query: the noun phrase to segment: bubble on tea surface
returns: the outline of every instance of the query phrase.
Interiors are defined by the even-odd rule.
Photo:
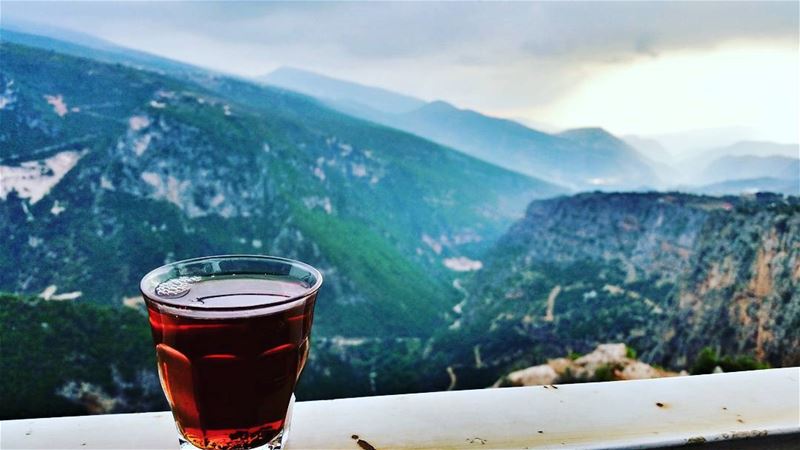
[[[185,276],[181,277],[175,278],[160,283],[155,289],[155,293],[162,298],[178,298],[186,295],[190,290],[192,284],[198,282],[202,278],[195,276],[190,277]]]

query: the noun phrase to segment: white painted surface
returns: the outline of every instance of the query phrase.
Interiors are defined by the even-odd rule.
[[[620,382],[498,389],[362,398],[298,403],[295,408],[289,449],[361,449],[351,435],[357,435],[377,449],[415,449],[636,448],[678,445],[703,439],[707,442],[800,432],[800,367],[752,372]],[[177,449],[174,426],[169,412],[0,422],[0,448],[11,449]]]

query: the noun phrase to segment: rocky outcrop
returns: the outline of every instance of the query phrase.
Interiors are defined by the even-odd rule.
[[[592,352],[573,360],[568,358],[550,359],[547,363],[512,372],[498,380],[492,387],[547,385],[580,382],[646,379],[686,375],[686,372],[677,373],[658,368],[637,360],[631,356],[630,350],[624,343],[601,344]]]
[[[585,260],[597,260],[616,265],[626,272],[627,281],[635,281],[653,273],[662,279],[673,280],[679,272],[688,268],[698,234],[712,211],[731,209],[733,199],[722,199],[674,194],[648,193],[638,194],[618,193],[608,194],[590,193],[533,202],[529,205],[525,219],[516,223],[499,243],[499,248],[524,246],[523,261],[528,264],[539,262],[550,262],[568,264]]]
[[[800,365],[800,198],[769,194],[722,198],[673,193],[589,193],[532,202],[525,218],[515,224],[484,259],[484,267],[463,284],[467,296],[453,315],[452,336],[440,337],[438,350],[451,351],[457,364],[451,364],[462,386],[474,387],[491,374],[493,380],[515,367],[535,367],[517,376],[527,379],[548,381],[564,362],[550,359],[549,368],[535,366],[538,362],[571,352],[586,353],[605,342],[623,342],[637,349],[643,361],[679,370],[690,369],[703,348],[734,359],[752,357],[757,362],[774,366]],[[613,379],[658,375],[646,366],[631,363],[615,369]],[[479,346],[484,368],[474,366],[467,351],[451,350],[457,344],[466,348]],[[475,384],[467,384],[470,373],[475,373]]]
[[[90,414],[105,414],[113,412],[118,403],[117,399],[104,392],[102,388],[91,383],[83,382],[69,381],[57,391],[57,395],[82,406]]]
[[[672,366],[685,367],[702,348],[709,347],[726,354],[751,354],[758,360],[768,362],[774,366],[791,366],[800,364],[800,263],[800,205],[764,195],[763,200],[744,203],[731,212],[713,215],[706,223],[697,240],[690,269],[680,275],[670,309],[672,317],[657,333],[662,339],[650,356]]]

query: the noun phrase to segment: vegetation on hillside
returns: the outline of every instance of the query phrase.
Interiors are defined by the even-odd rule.
[[[637,349],[643,361],[677,370],[686,369],[706,374],[718,366],[727,371],[796,364],[800,337],[800,293],[797,289],[800,234],[800,199],[767,194],[748,197],[716,198],[673,193],[629,193],[607,194],[593,193],[532,202],[525,218],[514,225],[485,259],[486,266],[464,283],[465,297],[451,317],[451,326],[433,338],[434,353],[453,353],[451,365],[462,387],[478,387],[509,372],[543,363],[549,358],[570,353],[581,354],[603,342],[624,342]],[[709,353],[708,345],[726,357]]]
[[[764,194],[745,198],[696,196],[676,193],[590,193],[529,202],[561,191],[555,186],[495,167],[415,136],[345,116],[305,96],[215,75],[174,78],[117,64],[109,64],[3,43],[0,77],[4,106],[0,111],[0,164],[13,169],[42,165],[36,176],[49,177],[54,170],[41,161],[70,150],[82,157],[43,198],[35,202],[25,189],[8,189],[0,205],[0,289],[26,294],[0,296],[1,418],[164,409],[147,323],[141,312],[120,306],[124,298],[136,296],[140,276],[165,262],[201,255],[229,253],[269,253],[304,260],[322,269],[326,281],[318,299],[313,350],[297,396],[304,399],[486,387],[508,372],[539,364],[559,354],[578,357],[605,342],[622,342],[637,349],[642,361],[700,373],[800,364],[800,252],[800,199]],[[480,259],[484,267],[473,275],[451,272],[442,262],[453,255]],[[79,297],[61,301],[33,295],[54,290]],[[613,366],[604,368],[597,378],[614,378]],[[527,204],[526,217],[511,225]]]
[[[327,281],[320,298],[318,332],[323,335],[376,336],[426,336],[443,323],[443,313],[452,306],[457,294],[450,286],[453,273],[442,264],[447,256],[476,256],[504,231],[530,198],[559,192],[557,187],[482,162],[417,137],[343,115],[301,95],[215,75],[174,78],[118,64],[109,64],[2,42],[1,83],[10,86],[9,102],[0,112],[0,139],[5,143],[0,163],[16,168],[68,151],[79,151],[82,159],[40,200],[34,203],[12,188],[0,206],[0,227],[5,243],[0,248],[0,289],[37,295],[52,284],[60,292],[81,292],[84,299],[112,305],[137,294],[138,279],[147,271],[168,261],[209,254],[240,253],[270,253],[304,260],[324,270]],[[65,106],[58,111],[48,101]],[[36,262],[20,266],[18,260]]]
[[[128,308],[111,308],[84,302],[53,301],[3,294],[0,298],[0,329],[2,333],[2,351],[0,355],[0,371],[3,375],[3,381],[0,385],[0,419],[9,419],[46,416],[79,415],[94,412],[127,412],[163,409],[167,407],[155,371],[155,356],[147,320],[141,313]]]

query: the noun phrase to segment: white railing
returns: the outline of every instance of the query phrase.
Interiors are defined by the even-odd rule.
[[[447,392],[306,402],[296,404],[288,449],[433,449],[646,448],[701,443],[712,444],[711,448],[798,448],[800,442],[800,367],[759,371],[648,380]],[[177,449],[176,435],[170,412],[5,421],[0,423],[0,449]]]

